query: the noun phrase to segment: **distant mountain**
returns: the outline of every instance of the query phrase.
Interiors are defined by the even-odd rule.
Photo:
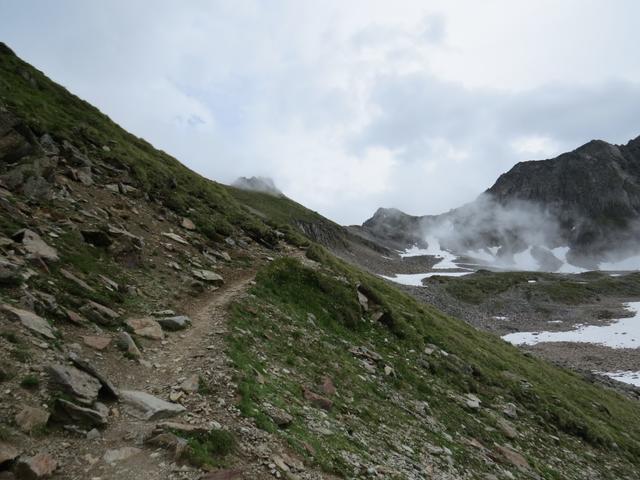
[[[380,209],[358,229],[382,241],[411,246],[432,233],[440,237],[447,246],[464,251],[498,246],[500,255],[512,255],[534,246],[550,249],[565,246],[569,248],[568,257],[573,263],[595,268],[601,260],[615,260],[638,252],[638,235],[640,231],[640,136],[625,145],[614,145],[598,140],[591,141],[575,150],[547,160],[521,162],[499,177],[495,184],[473,202],[439,216],[412,217],[396,209]]]

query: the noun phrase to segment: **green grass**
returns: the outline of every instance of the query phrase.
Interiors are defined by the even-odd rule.
[[[427,401],[431,415],[443,424],[446,432],[464,432],[465,437],[474,438],[488,446],[509,441],[535,464],[544,478],[577,478],[566,474],[585,462],[608,478],[622,478],[639,467],[640,441],[640,406],[615,393],[587,383],[577,375],[521,353],[517,348],[426,306],[377,279],[341,262],[324,250],[313,245],[308,254],[323,264],[321,270],[313,270],[292,259],[279,259],[260,270],[249,298],[231,307],[233,333],[229,340],[229,352],[239,372],[240,410],[262,428],[282,436],[300,454],[309,457],[327,471],[347,478],[355,474],[343,458],[348,452],[366,461],[374,450],[377,456],[397,447],[399,440],[388,432],[397,432],[418,452],[426,442],[451,448],[454,459],[477,473],[491,470],[476,452],[457,441],[450,441],[436,430],[425,427],[392,399],[399,398],[410,407],[414,401]],[[313,388],[325,374],[331,377],[340,393],[327,417],[335,431],[328,437],[310,428],[310,413],[301,393],[302,385]],[[523,413],[514,423],[523,436],[513,442],[491,427],[496,421],[484,411],[472,414],[450,395],[477,394],[485,406],[513,402]],[[359,360],[348,350],[353,346],[365,346],[383,356],[383,364],[391,366],[396,375],[384,376],[382,364],[377,366],[376,381],[363,380],[364,371]],[[368,314],[359,311],[355,293],[359,283],[390,317],[388,323],[372,323]],[[294,416],[292,425],[283,430],[277,428],[263,406],[266,401]],[[585,451],[613,458],[613,473],[581,453]],[[425,344],[434,344],[450,355],[424,355]],[[561,449],[543,440],[551,435],[559,437]],[[561,463],[550,467],[547,459],[559,455]],[[273,375],[273,369],[288,369],[286,375]],[[564,449],[578,453],[581,459],[563,453]],[[316,454],[310,455],[304,445],[312,445]],[[382,418],[386,429],[379,429]],[[316,319],[310,323],[309,313]]]
[[[191,463],[197,466],[214,466],[218,467],[223,466],[225,457],[234,451],[236,447],[236,440],[232,433],[224,430],[214,429],[206,433],[198,434],[189,434],[188,441],[187,457]]]
[[[640,273],[632,273],[617,277],[612,277],[606,274],[598,272],[591,272],[580,275],[569,276],[536,272],[499,272],[479,271],[474,274],[461,277],[432,277],[431,282],[443,284],[446,292],[461,301],[472,304],[479,304],[489,300],[494,300],[502,294],[509,291],[515,292],[528,299],[537,298],[570,305],[594,302],[602,295],[612,296],[621,298],[640,295]],[[527,280],[537,280],[532,284]]]

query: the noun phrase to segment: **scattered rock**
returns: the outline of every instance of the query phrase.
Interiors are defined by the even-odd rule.
[[[468,393],[462,398],[466,407],[473,410],[477,410],[479,409],[481,404],[481,400],[476,396],[474,394]]]
[[[84,344],[94,349],[101,351],[107,348],[111,342],[111,337],[95,336],[84,336],[82,337]]]
[[[332,408],[333,402],[327,398],[317,394],[306,388],[304,388],[303,393],[303,397],[313,405],[318,408],[328,411]]]
[[[180,460],[188,447],[188,442],[183,438],[179,437],[173,433],[165,432],[153,436],[144,442],[149,445],[163,448],[171,451],[175,460]]]
[[[136,359],[141,359],[142,355],[136,344],[130,335],[126,332],[119,332],[117,339],[117,346],[122,350],[130,357]]]
[[[43,318],[30,311],[19,309],[3,303],[0,308],[3,312],[9,316],[11,320],[20,322],[28,329],[52,340],[56,338],[54,333],[55,329]]]
[[[191,320],[188,316],[180,315],[176,316],[161,318],[156,321],[165,330],[173,331],[185,329],[191,324]]]
[[[157,317],[169,317],[174,316],[176,315],[175,311],[169,309],[165,309],[165,310],[156,311],[152,313],[152,316]]]
[[[0,441],[0,466],[6,462],[11,461],[18,457],[20,454],[19,450],[14,446],[4,442]]]
[[[100,427],[104,427],[108,421],[108,409],[99,403],[93,408],[84,407],[63,399],[59,398],[55,400],[53,412],[51,417],[53,421],[63,424],[69,424],[78,425],[89,428]]]
[[[209,270],[199,269],[192,270],[192,274],[197,278],[211,284],[215,286],[220,286],[224,284],[224,280],[222,276],[216,273]]]
[[[189,244],[185,239],[178,235],[174,233],[170,232],[162,232],[162,234],[161,235],[172,240],[184,245],[189,245]]]
[[[518,437],[518,433],[514,426],[508,421],[502,418],[496,418],[496,422],[499,429],[507,438],[511,439],[515,439]]]
[[[117,325],[120,315],[112,309],[93,301],[89,301],[79,310],[90,320],[104,326],[113,326]]]
[[[91,292],[95,292],[96,290],[85,282],[85,281],[79,278],[72,273],[62,268],[59,271],[62,276],[67,279],[75,283],[82,288],[86,290]]]
[[[494,460],[510,464],[522,470],[529,469],[529,464],[527,460],[521,454],[510,448],[505,446],[498,445],[491,456]]]
[[[513,419],[517,418],[517,408],[515,404],[511,403],[506,403],[508,404],[505,404],[502,410],[502,411],[504,415]]]
[[[47,368],[53,387],[61,391],[66,394],[73,396],[76,400],[82,404],[90,406],[97,399],[101,384],[96,378],[76,368],[63,365],[49,365]]]
[[[363,311],[367,312],[369,309],[369,301],[367,297],[359,290],[357,290],[357,293],[358,301],[363,310]]]
[[[45,426],[49,419],[50,414],[46,410],[39,408],[26,406],[15,417],[16,424],[21,431],[28,433],[34,430]]]
[[[129,319],[125,321],[126,325],[133,331],[133,333],[139,336],[155,340],[161,340],[164,338],[164,334],[160,325],[157,321],[149,317],[143,317],[141,318]]]
[[[101,438],[101,434],[99,430],[95,428],[94,428],[87,432],[86,436],[87,440],[95,441],[100,439]]]
[[[38,234],[28,229],[24,229],[15,233],[12,237],[14,241],[22,243],[23,248],[28,252],[28,254],[34,257],[54,262],[60,260],[56,249],[45,243]]]
[[[322,382],[320,385],[320,389],[325,395],[329,396],[333,396],[336,392],[336,388],[331,378],[327,376],[326,376],[322,378]]]
[[[57,467],[57,462],[52,456],[46,453],[39,453],[32,457],[20,458],[17,462],[14,471],[15,475],[18,480],[35,480],[48,477],[52,475]]]
[[[181,384],[179,388],[186,393],[194,393],[198,391],[199,387],[199,375],[192,375],[184,380]]]
[[[269,404],[264,405],[266,413],[277,426],[281,428],[285,428],[292,424],[294,419],[292,415],[285,411]]]
[[[109,464],[113,464],[125,460],[141,453],[142,451],[141,449],[134,447],[121,447],[123,448],[107,450],[103,456],[103,460]]]
[[[196,230],[196,226],[193,221],[186,217],[182,219],[181,226],[187,230],[193,231]]]
[[[128,390],[126,391],[121,391],[121,400],[132,409],[131,413],[134,416],[148,420],[152,420],[171,417],[179,414],[185,411],[185,407],[178,404],[168,402],[149,394],[145,392]]]

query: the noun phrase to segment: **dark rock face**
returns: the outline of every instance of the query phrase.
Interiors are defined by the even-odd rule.
[[[414,245],[424,246],[424,236],[422,232],[422,225],[426,217],[411,216],[395,208],[379,208],[371,218],[363,223],[362,228],[375,239],[392,248],[402,249]]]
[[[563,238],[577,255],[593,255],[606,251],[612,241],[619,247],[632,247],[636,240],[640,217],[640,136],[625,145],[617,146],[601,141],[592,141],[571,152],[563,154],[552,160],[521,162],[500,177],[486,193],[503,206],[517,200],[540,205],[557,217]]]
[[[425,233],[432,233],[441,223],[450,222],[452,232],[441,243],[447,247],[471,250],[493,246],[500,247],[499,255],[509,256],[532,246],[543,247],[570,246],[568,257],[573,263],[589,266],[597,265],[599,259],[619,259],[611,256],[612,250],[625,253],[639,250],[637,239],[640,232],[640,136],[627,144],[618,146],[597,140],[592,141],[573,151],[548,160],[521,162],[499,177],[495,184],[475,201],[442,215],[417,217],[408,215],[395,209],[379,209],[374,216],[363,224],[362,230],[382,241],[403,248],[420,243]],[[538,249],[535,253],[546,264],[557,263],[549,253]]]

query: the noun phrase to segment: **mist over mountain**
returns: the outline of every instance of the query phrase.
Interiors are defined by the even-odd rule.
[[[276,196],[283,196],[283,194],[276,186],[273,180],[267,177],[254,176],[250,177],[240,177],[232,183],[232,186],[245,190],[266,193]]]
[[[614,145],[596,139],[574,150],[549,160],[521,162],[499,177],[495,184],[474,201],[441,215],[416,217],[408,215],[396,209],[381,209],[358,230],[398,248],[418,245],[430,236],[438,239],[442,247],[458,253],[488,253],[495,257],[496,262],[508,265],[515,255],[525,251],[549,269],[566,262],[589,269],[595,269],[605,262],[618,262],[638,253],[637,237],[640,232],[640,136],[624,145]]]

